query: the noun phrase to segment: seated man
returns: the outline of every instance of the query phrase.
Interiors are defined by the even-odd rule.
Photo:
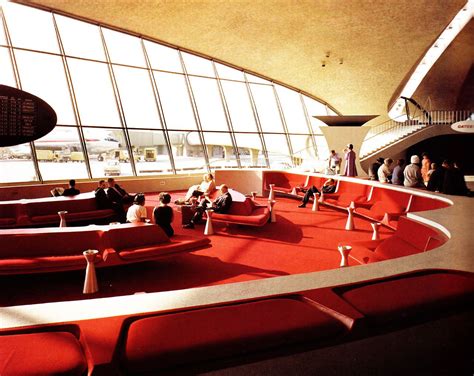
[[[126,190],[122,188],[115,182],[114,178],[109,178],[108,181],[108,185],[109,187],[107,191],[107,195],[110,201],[114,203],[124,204],[131,203],[133,202],[134,198],[134,196],[129,195],[126,191]]]
[[[300,208],[304,208],[308,202],[311,196],[312,198],[314,193],[320,193],[320,192],[313,184],[306,192],[303,198],[301,203],[298,207]],[[327,179],[324,183],[321,189],[323,193],[334,193],[336,188],[336,183],[334,179]]]
[[[97,209],[112,209],[116,212],[118,220],[123,223],[126,221],[126,213],[122,204],[117,202],[112,202],[109,197],[107,191],[106,193],[107,184],[104,180],[100,180],[97,187],[95,191],[95,196],[97,204]]]
[[[212,204],[211,207],[216,213],[225,213],[229,210],[232,203],[232,197],[228,191],[228,187],[226,185],[222,185],[220,188],[221,195],[212,202],[207,198],[204,198],[201,203],[197,206],[196,211],[189,224],[183,225],[183,228],[194,228],[194,224],[200,222],[202,218],[204,212],[207,208],[210,202]]]
[[[69,188],[65,189],[63,193],[63,196],[74,196],[80,194],[80,192],[79,190],[75,188],[76,182],[74,179],[70,179],[72,180],[69,180]]]

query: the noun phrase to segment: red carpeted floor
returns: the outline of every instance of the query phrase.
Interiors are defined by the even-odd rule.
[[[338,243],[357,240],[370,240],[372,233],[369,222],[355,217],[355,231],[344,231],[347,213],[324,207],[318,212],[311,212],[311,204],[303,209],[297,207],[299,201],[278,197],[276,205],[277,221],[258,228],[214,223],[215,234],[211,236],[212,247],[210,248],[155,261],[110,268],[101,268],[97,270],[99,292],[90,296],[82,295],[84,272],[80,271],[19,276],[0,276],[0,283],[2,290],[0,305],[5,306],[126,295],[142,292],[156,292],[227,283],[331,269],[339,267],[340,256],[337,250]],[[175,211],[174,227],[177,234],[191,234],[203,237],[204,224],[198,225],[192,230],[181,228],[181,217],[179,212]],[[147,206],[150,218],[154,206],[158,203],[157,195],[147,195]],[[389,236],[392,232],[385,228],[381,230],[381,238]],[[174,193],[173,200],[183,195]],[[257,200],[266,203],[264,198]]]

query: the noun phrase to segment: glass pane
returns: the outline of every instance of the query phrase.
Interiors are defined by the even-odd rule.
[[[247,89],[246,84],[232,81],[221,81],[227,105],[232,121],[233,131],[251,132],[256,132],[257,128]]]
[[[210,60],[202,58],[201,57],[184,52],[182,52],[183,59],[186,67],[187,73],[190,74],[205,76],[210,77],[215,77],[214,69]]]
[[[8,1],[3,7],[12,43],[14,47],[19,47],[48,52],[59,53],[57,38],[52,19],[51,13],[13,3]]]
[[[244,167],[266,167],[266,163],[264,155],[262,151],[263,150],[260,138],[258,134],[253,134],[235,133],[235,137],[239,152],[240,156],[241,166]]]
[[[13,87],[16,87],[16,83],[10,56],[8,49],[0,46],[0,84],[2,84]]]
[[[244,75],[243,72],[238,70],[219,63],[216,63],[215,62],[219,77],[223,79],[229,79],[241,81],[245,81]]]
[[[104,28],[102,28],[110,58],[113,63],[117,63],[142,67],[147,67],[142,47],[140,38]]]
[[[203,147],[200,141],[199,134],[196,132],[176,132],[169,132],[169,136],[171,144],[177,173],[186,173],[192,170],[197,171],[207,171],[205,163]]]
[[[270,167],[274,169],[284,169],[292,167],[292,163],[291,158],[288,147],[286,137],[283,135],[265,134],[264,137],[269,159],[270,163]]]
[[[325,136],[321,135],[317,135],[316,137],[315,135],[315,140],[317,149],[318,159],[321,160],[326,160],[329,156],[329,147],[326,139]]]
[[[23,90],[35,95],[47,102],[56,112],[58,119],[58,124],[75,125],[76,123],[69,91],[66,79],[63,63],[60,57],[46,54],[17,50],[15,54],[22,86]]]
[[[190,77],[190,81],[197,107],[202,128],[204,130],[229,131],[229,128],[226,119],[221,98],[216,80],[198,77]]]
[[[314,117],[319,115],[322,116],[327,116],[327,111],[325,105],[313,99],[303,95],[304,102],[306,106],[312,129],[313,134],[322,134],[321,129],[320,131],[320,126],[327,126],[326,124],[319,120]]]
[[[137,173],[139,175],[170,173],[172,173],[172,170],[165,138],[162,131],[143,131],[131,130],[129,135],[134,155]]]
[[[61,180],[75,178],[86,178],[88,177],[84,159],[84,155],[77,128],[61,127],[55,127],[52,132],[34,142],[40,170],[43,180]]]
[[[167,128],[177,130],[196,130],[197,128],[184,76],[176,74],[158,72],[154,72],[154,74],[160,96]]]
[[[245,73],[248,82],[266,84],[270,85],[272,84],[271,81],[269,81],[265,79],[258,77],[249,73]]]
[[[337,113],[328,107],[326,105],[327,111],[327,115],[334,116],[340,116]]]
[[[151,66],[154,69],[162,70],[181,73],[183,72],[181,63],[178,52],[177,50],[172,48],[148,41],[144,40],[145,46]]]
[[[29,143],[8,147],[0,148],[0,183],[4,183],[26,181],[37,181],[38,179],[33,165],[31,149]]]
[[[204,138],[206,145],[208,153],[209,163],[211,169],[230,167],[235,167],[238,165],[231,138],[229,133],[218,133],[204,132]]]
[[[281,86],[277,85],[276,88],[277,92],[284,115],[287,127],[289,133],[299,133],[308,134],[309,130],[303,108],[303,105],[300,98],[299,93]]]
[[[293,164],[295,167],[299,167],[311,170],[314,168],[317,156],[314,144],[311,136],[307,135],[290,135],[290,138],[293,150]]]
[[[161,124],[149,74],[147,70],[141,69],[118,66],[114,66],[114,71],[125,116],[127,127],[132,128],[136,127],[147,128],[161,128]]]
[[[59,15],[55,16],[57,22],[60,35],[66,55],[68,55],[97,60],[106,61],[102,40],[98,26]]]
[[[251,84],[251,89],[256,106],[263,132],[272,132],[283,133],[284,131],[279,111],[272,87],[270,86]]]
[[[128,176],[132,175],[132,170],[130,162],[130,157],[126,145],[124,134],[122,130],[97,129],[85,128],[84,134],[92,172],[93,178],[98,178],[106,176]]]
[[[7,45],[6,35],[5,32],[3,24],[3,17],[0,16],[0,45]]]
[[[71,75],[82,124],[93,126],[104,126],[121,127],[117,106],[109,73],[108,66],[104,63],[100,63],[80,60],[72,58],[67,59]]]

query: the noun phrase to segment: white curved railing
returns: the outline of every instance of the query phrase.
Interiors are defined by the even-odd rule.
[[[472,116],[473,111],[446,111],[440,110],[438,111],[430,111],[414,119],[403,122],[398,122],[394,120],[390,120],[378,125],[371,127],[362,144],[359,155],[361,159],[366,158],[379,150],[404,138],[429,126],[450,125],[458,121],[462,121],[468,119]]]

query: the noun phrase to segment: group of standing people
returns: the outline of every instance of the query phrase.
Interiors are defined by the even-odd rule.
[[[456,162],[445,159],[440,166],[436,163],[433,163],[427,153],[422,153],[422,159],[417,155],[412,155],[410,159],[410,164],[405,165],[405,159],[398,159],[394,166],[392,158],[379,158],[369,166],[369,179],[373,180],[377,180],[383,183],[391,183],[397,185],[403,185],[406,187],[421,188],[436,192],[457,195],[468,195],[469,191],[465,182],[464,175]]]

